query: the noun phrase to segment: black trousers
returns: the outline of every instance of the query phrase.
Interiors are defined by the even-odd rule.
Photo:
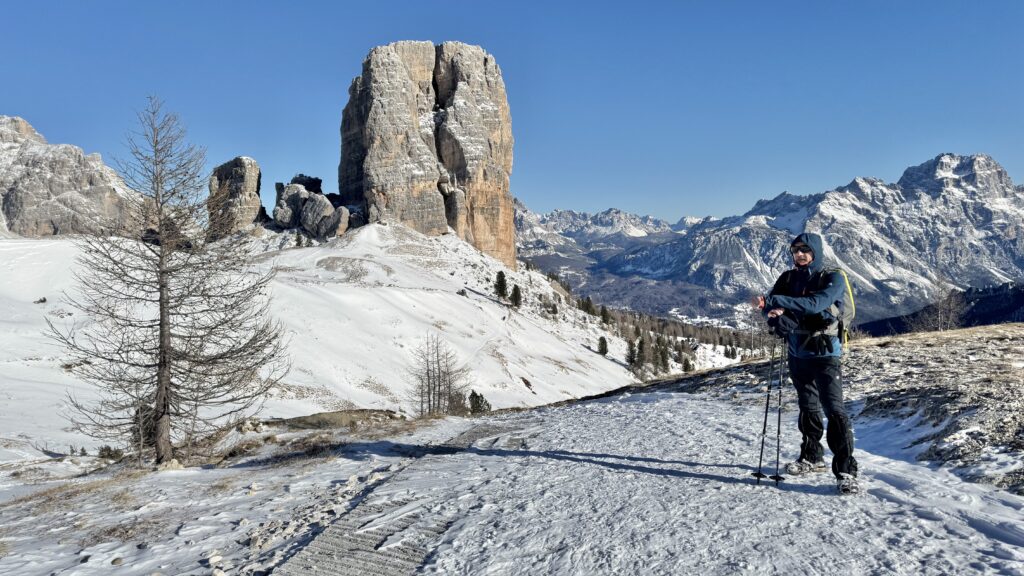
[[[858,465],[853,455],[854,441],[849,418],[843,403],[841,368],[839,358],[827,357],[808,359],[790,358],[788,362],[791,378],[797,391],[800,410],[798,424],[802,437],[800,458],[810,462],[823,461],[823,448],[820,442],[824,432],[823,416],[828,419],[826,441],[833,454],[832,471],[838,477],[841,472],[857,476]]]

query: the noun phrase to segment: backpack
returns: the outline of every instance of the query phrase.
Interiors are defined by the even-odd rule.
[[[840,300],[830,305],[823,314],[808,318],[799,327],[791,332],[806,335],[804,346],[808,344],[814,336],[836,336],[839,340],[844,351],[848,351],[849,331],[853,324],[856,311],[855,303],[851,284],[845,271],[839,268],[827,268],[819,271],[808,281],[808,288],[817,291],[825,288],[826,280],[830,274],[837,273],[842,277],[845,289],[841,294]],[[788,285],[791,281],[790,277],[780,278],[780,281]]]
[[[818,282],[819,288],[824,283],[824,279],[830,274],[837,273],[842,276],[845,289],[842,293],[841,300],[831,305],[828,310],[836,321],[834,331],[830,328],[825,333],[838,336],[844,351],[848,350],[849,331],[853,324],[856,312],[856,308],[851,284],[845,270],[838,268],[822,270],[819,274]]]

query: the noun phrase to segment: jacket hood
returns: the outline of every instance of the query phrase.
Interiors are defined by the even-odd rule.
[[[824,258],[823,243],[821,238],[818,234],[806,232],[795,237],[790,246],[800,243],[806,244],[812,249],[814,258],[807,268],[811,273],[815,273],[824,267]]]

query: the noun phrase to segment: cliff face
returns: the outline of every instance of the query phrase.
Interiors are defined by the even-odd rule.
[[[494,59],[481,48],[451,41],[435,46],[429,42],[400,42],[373,49],[364,62],[362,75],[353,80],[341,125],[342,151],[339,169],[339,191],[346,204],[365,204],[368,221],[397,221],[429,235],[444,234],[450,226],[458,235],[486,253],[514,267],[515,251],[512,198],[509,189],[513,142],[509,109],[501,73]]]
[[[91,233],[119,230],[125,225],[127,187],[114,171],[105,165],[98,154],[87,155],[78,147],[64,144],[52,146],[22,118],[0,116],[0,228],[25,236],[46,236],[58,234]]]

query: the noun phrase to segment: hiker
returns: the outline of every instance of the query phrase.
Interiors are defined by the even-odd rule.
[[[841,494],[859,493],[857,479],[858,465],[853,455],[854,441],[849,418],[844,407],[840,361],[842,344],[839,332],[847,327],[837,327],[845,292],[849,290],[845,274],[838,270],[825,269],[823,259],[822,238],[813,232],[797,235],[790,246],[794,267],[780,276],[767,296],[755,296],[751,303],[764,313],[773,332],[787,340],[789,372],[798,394],[799,412],[798,426],[802,436],[799,458],[785,467],[790,476],[826,471],[821,440],[824,430],[822,416],[828,417],[827,444],[833,455],[832,468]]]

